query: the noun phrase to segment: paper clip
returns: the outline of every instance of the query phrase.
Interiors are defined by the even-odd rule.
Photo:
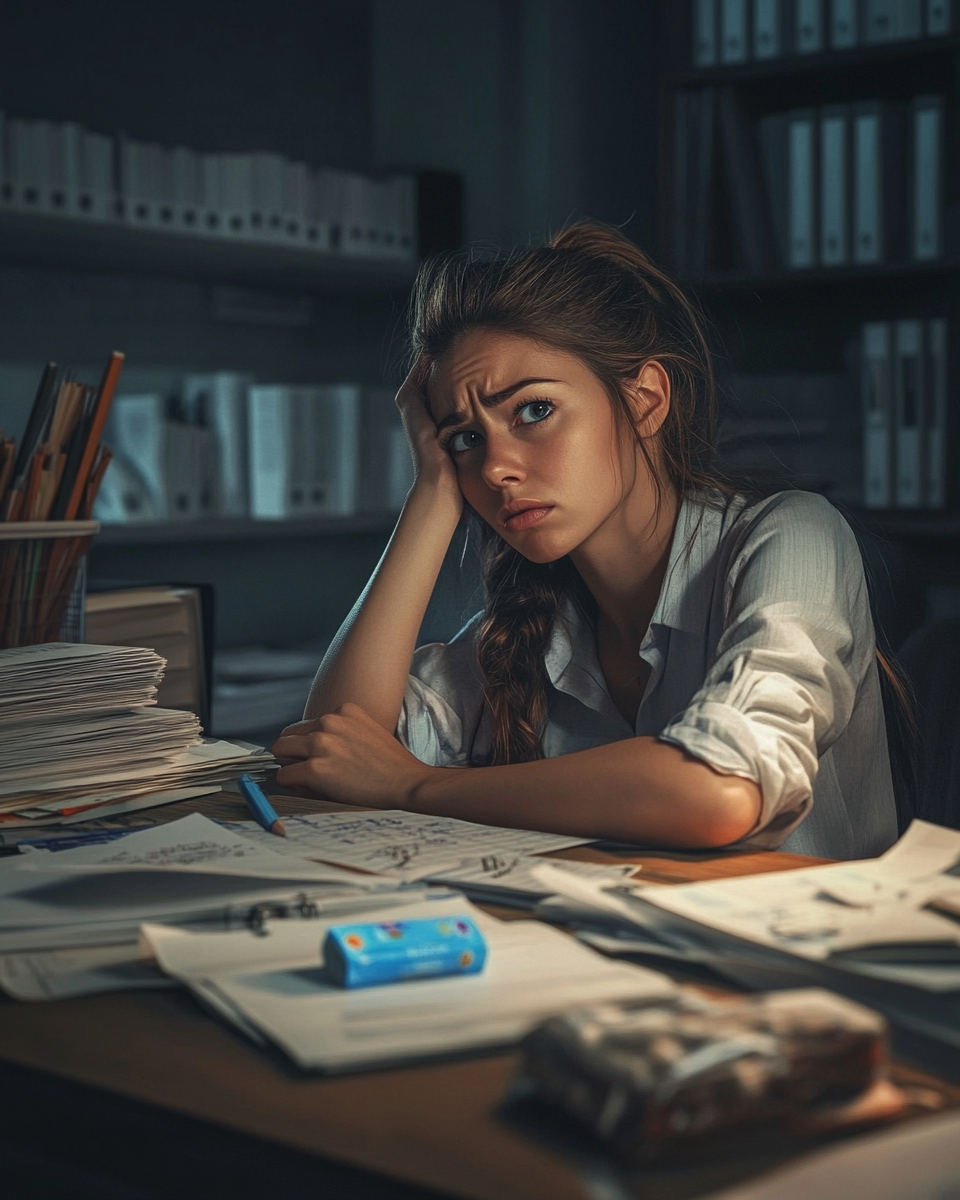
[[[294,903],[290,904],[282,902],[261,902],[251,907],[246,918],[247,925],[255,935],[263,937],[270,935],[266,924],[270,919],[298,917],[306,919],[318,918],[320,914],[319,906],[304,893],[300,893]]]

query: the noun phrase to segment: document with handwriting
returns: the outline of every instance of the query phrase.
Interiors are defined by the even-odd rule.
[[[458,866],[463,859],[474,859],[487,855],[513,856],[540,853],[583,844],[590,839],[477,824],[447,817],[433,817],[396,810],[385,810],[377,812],[337,813],[284,817],[289,851],[315,859],[414,880],[435,874],[443,868]],[[277,839],[251,822],[237,822],[228,826],[274,849]]]

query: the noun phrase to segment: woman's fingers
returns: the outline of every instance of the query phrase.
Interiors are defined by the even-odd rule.
[[[277,774],[279,785],[293,789],[307,788],[313,794],[352,804],[374,807],[402,807],[410,790],[431,768],[425,767],[358,705],[347,703],[337,711],[312,722],[302,722],[290,728],[294,731],[304,727],[303,732],[284,732],[274,745],[274,754],[287,762]]]
[[[426,397],[418,384],[424,377],[422,364],[417,364],[410,372],[398,392],[396,400],[414,464],[415,478],[432,483],[440,483],[459,491],[456,481],[456,469],[450,456],[439,441],[435,420],[430,412]]]

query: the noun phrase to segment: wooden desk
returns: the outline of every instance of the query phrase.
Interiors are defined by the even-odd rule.
[[[0,1003],[0,1163],[18,1179],[46,1177],[48,1191],[5,1191],[6,1195],[129,1197],[280,1198],[399,1200],[440,1195],[492,1200],[597,1200],[575,1159],[551,1148],[498,1113],[514,1070],[514,1055],[498,1054],[427,1066],[326,1079],[299,1073],[278,1054],[261,1051],[201,1009],[187,992],[171,991],[117,993],[41,1004]],[[643,877],[668,883],[790,868],[817,860],[775,853],[700,856],[658,853],[626,858],[643,865]],[[646,1173],[636,1194],[654,1200],[696,1196],[771,1163],[758,1160],[705,1168]],[[225,797],[213,803],[194,802],[157,811],[154,819],[168,820],[200,807],[212,815],[245,818],[240,801]],[[335,807],[281,799],[276,802],[280,813]],[[589,848],[562,852],[567,856],[611,861],[601,851]]]

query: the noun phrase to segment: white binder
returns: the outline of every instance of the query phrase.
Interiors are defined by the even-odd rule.
[[[306,505],[309,467],[306,457],[311,441],[306,425],[302,393],[307,390],[279,385],[252,387],[249,391],[248,427],[250,473],[249,478],[250,516],[263,519],[284,519],[308,515]]]
[[[778,57],[782,53],[781,30],[781,0],[753,0],[753,16],[752,29],[754,58],[760,60]]]
[[[899,0],[864,0],[865,11],[864,18],[864,41],[869,44],[893,41],[897,40]]]
[[[954,0],[926,0],[925,25],[925,32],[927,36],[938,36],[952,32],[954,27],[953,12]]]
[[[948,432],[947,423],[948,344],[947,320],[941,318],[928,321],[926,331],[926,359],[924,377],[926,452],[925,457],[926,472],[925,505],[931,508],[941,508],[947,505],[947,468],[946,457]]]
[[[917,508],[922,506],[924,489],[923,418],[923,359],[923,329],[921,320],[911,319],[896,322],[894,330],[894,400],[896,431],[895,457],[896,465],[896,506],[900,508]]]
[[[863,437],[864,507],[874,509],[891,508],[893,494],[891,473],[892,459],[891,425],[892,421],[891,330],[889,322],[872,322],[862,326],[861,391],[862,395]]]
[[[693,0],[693,34],[692,57],[694,66],[705,67],[715,65],[717,61],[717,41],[716,0]]]
[[[176,146],[170,153],[173,187],[173,202],[175,217],[175,225],[179,232],[196,234],[203,232],[204,201],[203,186],[202,155],[186,146]]]
[[[816,209],[817,205],[816,168],[816,120],[812,110],[795,110],[789,114],[787,134],[788,170],[788,252],[788,265],[793,268],[813,267],[816,261]]]
[[[220,174],[220,217],[218,232],[230,238],[247,239],[251,236],[250,218],[254,208],[254,185],[253,154],[223,153],[218,155]]]
[[[257,151],[250,155],[250,168],[251,206],[248,216],[249,235],[254,241],[279,242],[284,240],[283,196],[285,161],[281,155],[269,152]]]
[[[117,217],[117,207],[115,159],[115,142],[112,137],[80,128],[79,153],[73,215],[96,221],[111,221]]]
[[[942,96],[924,96],[915,98],[913,109],[912,134],[912,179],[911,238],[913,257],[918,260],[932,260],[940,257],[942,252],[942,157],[944,100]]]
[[[849,260],[849,167],[850,163],[849,142],[850,114],[846,106],[830,106],[820,110],[820,260],[824,266],[844,265]]]
[[[794,50],[799,54],[820,53],[824,48],[824,23],[823,0],[794,0],[795,9]]]
[[[857,0],[832,0],[830,15],[830,44],[832,49],[844,49],[856,46],[859,41],[858,4]]]
[[[853,260],[859,264],[877,263],[901,257],[905,251],[905,143],[904,110],[899,105],[877,102],[858,102],[853,109],[853,206]]]
[[[131,464],[143,481],[150,499],[151,507],[159,520],[169,519],[171,515],[168,504],[168,443],[165,399],[161,394],[152,393],[136,395],[118,396],[113,403],[111,417],[111,439],[117,455]]]
[[[347,383],[326,385],[312,389],[312,480],[307,502],[312,515],[352,515],[357,511],[359,464],[361,385]]]
[[[725,64],[744,62],[748,55],[747,18],[747,0],[720,0],[721,6],[720,41],[720,60]]]
[[[239,517],[247,515],[249,507],[248,480],[249,475],[247,393],[253,382],[251,375],[233,372],[217,372],[187,376],[184,381],[184,402],[187,412],[195,423],[205,425],[210,431],[213,443],[213,488],[216,499],[216,511],[223,515]]]

